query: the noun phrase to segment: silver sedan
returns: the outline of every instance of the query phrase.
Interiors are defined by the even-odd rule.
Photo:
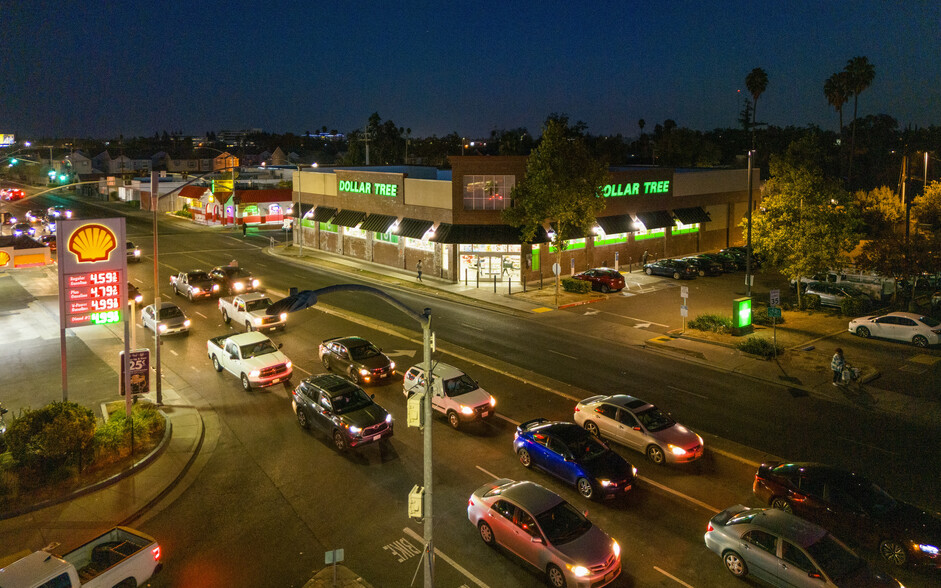
[[[142,309],[141,314],[141,320],[144,327],[153,330],[159,330],[161,335],[180,333],[188,334],[189,329],[191,322],[177,305],[170,303],[162,303],[159,315],[159,321],[156,317],[155,305],[149,305]]]

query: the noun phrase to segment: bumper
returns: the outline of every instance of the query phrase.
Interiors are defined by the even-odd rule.
[[[461,421],[465,422],[486,421],[492,419],[496,413],[495,408],[489,406],[489,404],[484,407],[476,407],[472,414],[466,414],[461,412],[457,412]]]
[[[398,373],[394,370],[381,374],[371,374],[364,376],[360,374],[360,378],[363,383],[377,383],[386,382],[390,380]]]
[[[349,447],[357,447],[377,442],[383,439],[389,438],[393,436],[393,425],[391,422],[388,427],[379,433],[365,437],[358,437],[352,438],[348,437]]]
[[[173,334],[186,333],[189,331],[189,327],[185,326],[176,326],[174,327],[168,327],[164,330],[160,331],[160,336],[172,335]]]
[[[608,585],[618,578],[621,572],[621,563],[619,557],[616,564],[609,569],[582,577],[575,577],[570,571],[566,570],[566,574],[568,581],[568,585],[580,588],[599,588]]]
[[[293,369],[289,369],[285,371],[271,376],[256,378],[248,378],[253,387],[264,387],[284,382],[289,381],[293,373]]]
[[[671,451],[666,451],[665,454],[667,463],[675,463],[675,464],[692,462],[702,457],[703,453],[703,447],[699,447],[698,449],[678,456]]]
[[[603,499],[612,499],[625,494],[631,491],[636,482],[636,479],[631,479],[606,486],[598,484],[596,486]]]

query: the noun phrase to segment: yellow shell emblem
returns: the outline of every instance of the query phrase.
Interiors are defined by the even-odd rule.
[[[82,227],[73,233],[69,240],[67,249],[77,256],[79,262],[94,262],[107,260],[110,254],[116,247],[116,238],[113,232],[107,227],[97,224],[90,224]]]
[[[0,266],[6,266],[10,261],[10,255],[5,251],[0,251]]]

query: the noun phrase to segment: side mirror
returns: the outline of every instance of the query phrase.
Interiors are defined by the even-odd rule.
[[[374,393],[370,395],[370,398],[373,399],[375,398],[375,394]]]
[[[283,346],[283,343],[278,343],[277,348],[278,349],[280,350]]]

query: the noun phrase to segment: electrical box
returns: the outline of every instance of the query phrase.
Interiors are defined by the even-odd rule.
[[[423,415],[424,417],[423,402],[425,393],[416,393],[407,399],[407,426],[412,427],[421,427],[423,424]]]
[[[409,518],[419,519],[423,519],[423,506],[424,488],[415,484],[409,493],[408,500],[408,514]]]

